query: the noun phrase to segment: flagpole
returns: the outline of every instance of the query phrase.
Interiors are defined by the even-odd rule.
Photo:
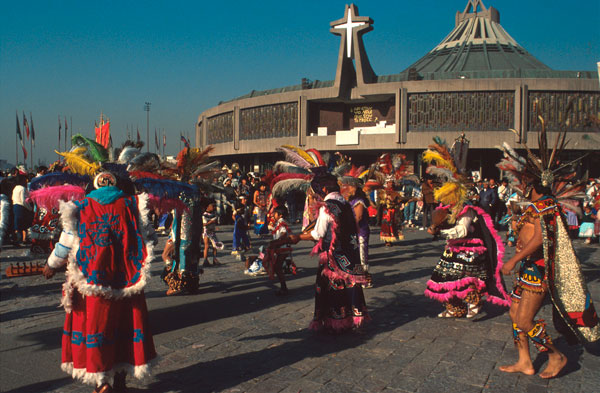
[[[72,122],[72,115],[70,118],[71,127],[70,132],[70,146],[72,149],[72,133],[73,129]]]
[[[65,138],[64,144],[65,142],[65,151],[67,151],[67,136],[68,138],[67,131],[68,133],[67,127],[68,129],[67,125],[67,121],[66,116],[65,114],[65,136],[64,140]]]
[[[18,165],[18,141],[17,134],[15,131],[15,138],[16,154],[16,158],[15,167],[19,166]],[[17,128],[18,126],[18,111],[17,113]]]
[[[30,168],[32,171],[33,167],[33,145],[32,138],[30,138]]]

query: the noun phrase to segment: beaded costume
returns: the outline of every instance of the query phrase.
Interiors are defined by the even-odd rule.
[[[359,246],[356,231],[356,226],[351,207],[340,194],[335,192],[328,194],[325,198],[324,205],[320,209],[316,225],[311,234],[318,242],[313,249],[313,254],[319,253],[319,267],[317,273],[314,317],[309,328],[315,330],[323,328],[338,332],[360,326],[364,321],[369,319],[361,284],[367,284],[367,277],[360,263]]]
[[[440,227],[447,225],[452,227],[440,231],[448,239],[443,253],[427,285],[425,292],[426,296],[444,303],[446,310],[437,316],[444,317],[473,317],[479,312],[483,297],[492,303],[504,306],[510,306],[510,298],[505,289],[500,272],[503,262],[504,246],[494,227],[491,217],[480,208],[467,203],[467,182],[464,174],[469,141],[463,135],[455,140],[453,147],[449,150],[444,141],[434,137],[435,142],[423,155],[423,161],[433,164],[426,171],[443,179],[443,184],[434,190],[434,198],[443,204],[437,210],[436,215],[446,210],[447,216],[444,222],[435,224]]]
[[[506,172],[513,186],[519,194],[527,198],[535,186],[543,188],[546,195],[528,205],[518,223],[517,234],[526,223],[532,223],[538,218],[541,226],[543,240],[540,249],[522,261],[512,296],[513,302],[518,302],[524,291],[542,292],[548,291],[554,308],[553,319],[556,329],[565,336],[570,343],[579,340],[586,342],[594,342],[600,339],[600,324],[577,257],[570,239],[563,209],[580,212],[577,201],[573,199],[583,194],[585,182],[577,179],[574,166],[583,156],[570,162],[562,162],[558,156],[565,146],[566,132],[560,132],[557,137],[553,149],[549,149],[544,119],[540,117],[542,128],[538,135],[539,155],[535,154],[523,143],[528,155],[521,157],[505,142],[501,148],[505,156],[497,166]],[[533,332],[526,332],[538,349],[544,351],[549,350],[544,344],[552,344],[551,340],[545,331],[545,323],[538,320]],[[519,339],[517,328],[513,327],[515,338]]]

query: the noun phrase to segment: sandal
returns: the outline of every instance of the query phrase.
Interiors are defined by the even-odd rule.
[[[184,291],[180,289],[168,289],[166,292],[166,296],[172,296],[180,294]]]
[[[112,393],[113,391],[112,387],[107,383],[105,383],[99,386],[94,389],[93,393]]]
[[[480,306],[482,305],[469,304],[468,307],[468,311],[466,317],[467,318],[472,318],[476,316],[480,311],[482,307]]]
[[[440,318],[452,318],[456,317],[456,314],[449,311],[448,310],[444,310],[444,311],[438,314],[437,316]]]

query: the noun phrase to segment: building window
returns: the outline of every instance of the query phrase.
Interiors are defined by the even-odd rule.
[[[289,103],[278,104],[242,109],[240,112],[240,140],[288,137],[298,135],[298,104],[295,102]]]
[[[590,92],[556,91],[554,92],[544,91],[530,91],[528,99],[529,115],[529,130],[534,131],[541,131],[541,123],[538,117],[539,115],[545,120],[547,131],[558,131],[565,128],[570,131],[581,132],[590,132],[595,130],[591,121],[590,115],[597,116],[600,114],[600,93]],[[568,107],[570,109],[568,114],[567,112]]]
[[[417,93],[408,95],[408,107],[409,131],[505,131],[514,127],[514,92],[492,91],[478,91],[472,92]]]
[[[234,130],[233,125],[233,112],[229,112],[208,118],[206,126],[207,132],[206,140],[208,145],[228,142],[232,142]]]

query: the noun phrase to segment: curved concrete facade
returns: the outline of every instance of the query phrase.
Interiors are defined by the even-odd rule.
[[[358,8],[347,5],[344,18],[331,23],[331,32],[341,37],[335,81],[313,82],[303,80],[303,84],[264,92],[255,92],[204,111],[198,118],[196,130],[196,145],[202,147],[212,144],[215,148],[214,155],[223,158],[234,156],[237,162],[259,163],[268,157],[260,153],[271,153],[284,143],[326,151],[342,151],[350,153],[402,150],[416,159],[436,135],[451,141],[464,131],[472,149],[482,149],[481,161],[485,160],[486,152],[505,141],[516,147],[521,140],[533,148],[537,146],[538,115],[543,115],[551,132],[566,127],[571,141],[567,149],[578,150],[599,149],[588,136],[592,129],[587,120],[590,113],[598,117],[600,110],[600,89],[597,72],[588,71],[552,71],[542,64],[531,69],[496,68],[487,60],[488,67],[482,70],[481,63],[467,60],[472,43],[463,40],[462,60],[458,57],[451,62],[462,62],[462,67],[438,72],[424,72],[411,68],[398,75],[376,76],[371,67],[362,40],[362,35],[372,29],[372,19],[358,16]],[[493,23],[499,22],[499,12],[492,8],[486,9],[480,0],[470,0],[463,14],[457,13],[456,22],[461,23],[460,18],[494,18]],[[566,107],[571,108],[569,123],[565,117]]]

